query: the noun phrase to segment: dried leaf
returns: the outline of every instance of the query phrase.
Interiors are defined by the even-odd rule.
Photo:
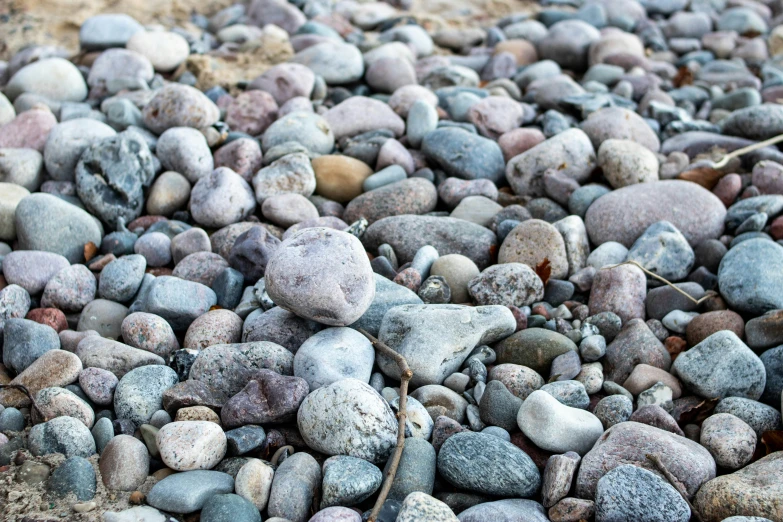
[[[217,305],[214,305],[210,307],[209,311],[224,309],[221,306]]]
[[[691,403],[683,400],[670,412],[672,416],[681,426],[689,423],[699,423],[708,417],[719,401],[719,398],[713,398]]]
[[[698,184],[709,190],[712,190],[725,173],[709,167],[699,167],[683,172],[678,176],[678,179],[690,181]]]
[[[550,259],[546,258],[535,267],[535,271],[545,286],[550,278],[552,269],[551,270],[551,266]]]
[[[90,261],[98,252],[98,248],[93,242],[89,242],[84,245],[84,256],[86,261]]]
[[[761,437],[761,442],[760,446],[763,445],[766,452],[765,456],[778,451],[783,451],[783,430],[770,430],[764,432]]]
[[[692,85],[694,80],[694,76],[692,71],[684,66],[679,68],[679,69],[672,81],[673,85],[678,88],[687,85]]]

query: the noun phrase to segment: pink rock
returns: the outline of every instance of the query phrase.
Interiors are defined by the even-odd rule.
[[[42,153],[49,134],[53,127],[57,124],[57,120],[49,109],[36,106],[30,110],[21,113],[8,123],[0,127],[0,148],[32,148]]]
[[[742,179],[738,174],[732,173],[721,178],[713,189],[713,192],[727,208],[734,202],[742,189]]]
[[[214,157],[215,168],[223,167],[227,167],[240,175],[243,179],[249,183],[253,177],[261,168],[263,164],[263,157],[260,145],[257,140],[246,138],[239,138],[223,146],[215,152]]]
[[[282,63],[270,68],[250,83],[247,90],[262,90],[272,95],[277,103],[281,105],[294,97],[304,97],[309,99],[313,89],[316,75],[307,67],[296,63]]]
[[[398,141],[394,139],[389,139],[381,147],[378,156],[376,166],[376,172],[390,165],[398,165],[402,167],[409,176],[415,171],[414,160],[409,151]]]
[[[631,265],[622,265],[617,267],[598,270],[594,279],[590,294],[589,302],[590,314],[594,315],[603,312],[610,311],[616,313],[625,322],[634,318],[644,319],[645,315],[646,281],[644,273],[638,267]]]
[[[292,4],[284,0],[254,0],[248,9],[247,14],[250,20],[260,27],[270,24],[280,27],[290,34],[295,33],[297,29],[308,20],[303,13]]]
[[[475,125],[481,135],[497,140],[501,135],[519,127],[523,121],[524,115],[523,105],[510,98],[495,96],[490,96],[474,104],[468,111],[468,120]]]
[[[403,118],[407,117],[410,108],[417,100],[422,100],[434,107],[438,106],[438,98],[431,90],[419,85],[406,85],[395,90],[389,99],[388,104],[397,114]]]
[[[357,135],[362,133],[380,129],[390,129],[398,138],[405,132],[405,122],[385,103],[365,96],[353,96],[324,113],[324,118],[331,128],[336,140]]]
[[[533,128],[516,128],[505,133],[498,138],[498,143],[503,153],[505,161],[509,161],[512,158],[526,151],[543,142],[546,138],[540,130]]]
[[[770,161],[761,161],[754,166],[752,173],[752,184],[757,187],[761,194],[783,194],[783,165]]]
[[[243,93],[236,97],[226,110],[225,120],[232,130],[240,131],[254,136],[262,133],[277,119],[278,105],[272,95],[265,91],[251,90]]]

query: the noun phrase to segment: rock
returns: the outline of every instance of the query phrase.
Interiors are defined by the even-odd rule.
[[[30,394],[35,395],[41,390],[50,387],[61,387],[75,382],[82,368],[82,363],[76,355],[63,350],[52,350],[43,354],[25,370],[15,377],[9,384],[20,384],[26,387]],[[29,397],[21,391],[7,388],[0,392],[0,404],[6,407],[28,407],[31,403]]]
[[[177,471],[186,471],[212,468],[223,459],[227,450],[226,436],[220,426],[212,422],[206,421],[183,421],[169,423],[162,427],[156,436],[156,443],[160,452],[161,460],[169,467]]]
[[[705,294],[704,290],[699,284],[690,282],[680,283],[675,285],[677,289],[667,286],[651,289],[648,294],[646,300],[646,310],[648,318],[652,319],[661,320],[671,312],[677,310],[685,312],[689,312],[697,310],[699,306],[679,291],[683,291],[688,295],[697,300],[703,298]],[[711,321],[710,317],[717,317],[715,316],[708,316],[706,320]]]
[[[84,258],[84,245],[90,241],[97,246],[100,245],[103,232],[101,225],[88,213],[65,201],[49,194],[37,193],[24,198],[16,208],[15,223],[20,250],[41,250],[62,255],[72,263],[82,262]]]
[[[192,87],[178,83],[169,83],[157,92],[143,110],[144,125],[158,135],[173,127],[190,127],[198,129],[207,127],[219,120],[219,108],[200,91]]]
[[[309,454],[299,452],[285,459],[277,468],[271,489],[267,512],[272,517],[278,517],[296,522],[305,522],[309,514],[315,492],[321,483],[321,472],[320,467],[314,458]]]
[[[132,35],[126,43],[126,48],[147,57],[156,71],[167,72],[174,70],[185,61],[190,53],[190,48],[186,39],[179,34],[167,31],[138,31]]]
[[[5,278],[8,283],[20,286],[30,294],[38,294],[43,290],[50,279],[56,274],[69,266],[68,260],[62,256],[54,253],[35,251],[17,250],[4,255],[2,267]]]
[[[422,142],[421,149],[428,159],[441,167],[448,175],[470,180],[477,179],[488,179],[496,184],[502,179],[504,163],[502,151],[496,142],[458,128],[446,128],[437,129],[425,135]]]
[[[783,112],[779,105],[768,103],[747,107],[734,111],[720,123],[724,134],[755,140],[764,140],[779,134],[783,127]]]
[[[215,471],[195,470],[169,475],[155,484],[147,496],[147,503],[152,506],[165,511],[183,514],[190,513],[200,510],[209,499],[218,494],[230,493],[234,488],[234,480],[229,474]]]
[[[558,356],[569,351],[577,351],[577,347],[567,336],[541,328],[529,328],[515,333],[494,346],[497,353],[497,362],[501,364],[508,363],[525,366],[543,375],[549,375],[550,366],[553,360]]]
[[[497,380],[488,382],[479,402],[480,416],[482,421],[492,426],[498,426],[506,430],[511,431],[515,430],[517,413],[522,405],[523,401],[510,392],[501,381]]]
[[[311,391],[345,378],[354,378],[365,382],[369,382],[372,369],[375,359],[375,353],[370,342],[361,334],[350,328],[327,328],[316,334],[302,344],[294,358],[294,375],[305,379]]]
[[[194,220],[198,223],[207,227],[218,228],[242,221],[255,211],[256,203],[253,191],[244,179],[233,171],[225,167],[219,167],[210,174],[199,179],[193,188],[190,200],[190,210]]]
[[[114,409],[118,418],[132,420],[136,426],[149,423],[152,414],[161,409],[163,393],[179,382],[175,371],[165,366],[153,365],[136,368],[125,374],[119,382],[114,392]]]
[[[197,318],[207,312],[212,306],[216,304],[217,298],[213,290],[202,284],[169,276],[160,276],[154,280],[143,304],[145,312],[157,315],[167,320],[174,330],[184,330]]]
[[[258,89],[270,93],[281,107],[287,101],[296,97],[310,98],[315,82],[315,75],[308,67],[295,63],[280,63],[267,70],[251,82],[247,89]]]
[[[263,511],[266,507],[268,501],[274,475],[274,471],[272,467],[265,462],[261,460],[253,458],[248,460],[248,462],[242,466],[236,476],[235,489],[238,495],[251,502],[259,511]]]
[[[86,305],[83,310],[77,325],[77,330],[82,332],[87,331],[94,330],[100,335],[113,339],[118,338],[121,334],[121,324],[124,318],[128,313],[128,308],[121,304],[112,301],[101,299],[95,299]]]
[[[754,431],[758,438],[766,431],[779,429],[781,424],[780,415],[776,408],[749,399],[738,397],[727,397],[719,402],[713,411],[713,414],[726,413],[733,415],[749,425]]]
[[[396,284],[380,275],[374,273],[375,289],[375,296],[370,306],[364,314],[355,322],[350,325],[354,329],[364,329],[374,336],[378,336],[383,318],[390,309],[398,306],[410,304],[422,304],[422,300],[412,291],[400,285]]]
[[[634,243],[628,253],[627,259],[636,261],[647,269],[670,281],[676,281],[684,279],[688,274],[693,266],[695,259],[695,254],[685,238],[675,226],[666,221],[661,221],[651,225]]]
[[[80,157],[84,151],[93,143],[117,134],[112,128],[101,122],[88,118],[78,118],[60,123],[54,127],[48,136],[44,150],[44,155],[46,170],[54,180],[63,181],[74,181],[74,172]]]
[[[528,497],[536,493],[541,483],[540,474],[532,460],[526,453],[510,443],[490,435],[466,432],[453,435],[443,443],[438,456],[438,472],[451,484],[459,488],[487,495]]]
[[[666,370],[671,366],[671,356],[663,345],[655,336],[646,324],[641,319],[635,318],[624,324],[622,329],[615,339],[608,345],[604,362],[607,379],[616,382],[625,382],[636,365],[643,364]]]
[[[779,517],[783,508],[781,504],[781,483],[777,480],[783,464],[783,453],[777,452],[766,456],[738,471],[710,480],[699,491],[694,501],[695,507],[706,520],[723,520],[733,515],[741,515],[763,517],[773,520]]]
[[[219,148],[214,155],[214,164],[215,168],[223,166],[230,168],[249,183],[262,166],[262,153],[260,145],[257,140],[249,138],[238,138]]]
[[[427,180],[420,178],[409,178],[374,189],[355,198],[347,205],[343,217],[346,222],[351,223],[356,221],[363,217],[371,224],[386,217],[404,214],[424,214],[435,209],[437,201],[437,192],[434,185]]]
[[[673,399],[678,399],[681,395],[681,388],[677,379],[667,372],[659,368],[645,364],[637,364],[622,386],[632,393],[633,395],[637,395],[643,391],[648,389],[657,382],[661,382],[672,389]]]
[[[644,273],[637,267],[632,265],[622,265],[617,267],[600,269],[596,272],[591,289],[589,303],[590,312],[594,314],[605,312],[612,312],[616,314],[625,322],[635,318],[645,318],[646,281]]]
[[[557,453],[563,453],[567,451],[573,451],[581,455],[586,453],[603,433],[603,427],[600,420],[591,413],[564,405],[549,394],[541,390],[537,390],[530,394],[520,408],[517,419],[518,424],[523,433],[533,441],[540,448]]]
[[[118,383],[117,377],[109,371],[99,368],[86,368],[79,373],[79,386],[89,399],[98,405],[111,405],[113,402],[114,391]]]
[[[768,312],[762,316],[750,320],[745,326],[745,332],[747,336],[747,345],[755,350],[769,348],[783,343],[783,311],[777,310]]]
[[[668,221],[681,232],[692,246],[697,245],[705,240],[719,237],[723,230],[725,208],[718,198],[705,189],[693,183],[679,180],[666,180],[654,183],[643,183],[620,188],[595,201],[588,209],[585,222],[591,241],[597,245],[610,241],[616,241],[628,247],[651,225],[659,221]],[[616,227],[611,224],[623,223],[623,227]]]
[[[278,117],[278,106],[272,95],[264,91],[256,90],[248,90],[237,95],[226,108],[225,120],[231,129],[254,136],[262,134]]]
[[[104,267],[101,273],[98,289],[98,293],[102,298],[119,302],[126,302],[135,296],[142,282],[146,265],[146,261],[144,257],[140,255],[127,255],[113,261]]]
[[[374,172],[367,164],[357,159],[348,156],[326,155],[313,159],[312,164],[316,180],[316,190],[319,195],[341,203],[349,202],[363,192],[362,183]]]
[[[82,422],[88,428],[92,428],[94,421],[94,412],[87,402],[66,388],[53,387],[51,388],[45,388],[37,393],[35,399],[39,409],[33,413],[32,418],[35,421],[42,421],[59,417],[64,416],[75,418]]]
[[[783,247],[773,242],[760,238],[754,238],[742,242],[730,249],[722,259],[718,273],[718,283],[721,295],[725,298],[732,309],[756,315],[762,314],[770,310],[783,308],[779,290],[783,284],[778,268],[783,266]]]
[[[279,247],[281,241],[262,226],[253,226],[237,237],[228,257],[229,263],[245,277],[248,283],[259,280],[264,274],[269,261]]]
[[[568,452],[562,455],[552,455],[547,461],[545,469],[543,473],[542,496],[542,500],[544,507],[550,507],[554,505],[568,494],[576,470],[581,458],[574,452]]]
[[[364,460],[355,457],[345,456],[335,456],[327,459],[323,464],[323,492],[320,507],[324,509],[333,506],[351,506],[360,503],[372,495],[380,487],[382,480],[382,473],[377,467]]]
[[[371,268],[360,242],[353,235],[325,228],[309,228],[301,231],[283,242],[267,266],[265,277],[268,292],[273,301],[283,308],[289,309],[309,319],[336,326],[342,326],[353,323],[368,309],[374,296],[374,284]],[[306,277],[313,279],[309,285],[299,280]],[[306,274],[319,274],[317,280]],[[332,279],[324,281],[319,278],[325,276]],[[337,295],[333,289],[340,287],[340,291]],[[341,255],[334,253],[340,250],[344,251]],[[320,257],[318,251],[324,251]]]
[[[334,148],[335,137],[327,120],[320,116],[310,112],[296,111],[280,118],[269,126],[263,136],[262,144],[265,151],[269,151],[272,147],[284,145],[289,142],[296,142],[302,145],[312,154],[330,154]],[[286,65],[296,65],[294,64],[282,64]]]
[[[496,245],[496,237],[494,233],[479,225],[462,220],[448,217],[418,216],[405,215],[384,218],[370,225],[362,238],[365,248],[374,252],[382,244],[389,244],[396,254],[400,263],[411,261],[416,253],[422,246],[429,245],[436,249],[441,256],[452,254],[460,254],[470,259],[480,268],[485,268],[491,263],[491,251]]]
[[[318,209],[308,199],[299,194],[278,194],[265,199],[262,205],[262,212],[265,218],[279,226],[286,228],[307,220],[318,218]]]
[[[756,400],[761,397],[766,379],[762,370],[763,363],[732,331],[721,331],[713,334],[686,352],[679,355],[672,367],[685,386],[700,396],[707,398],[742,397]]]
[[[599,149],[602,143],[609,139],[618,139],[634,141],[644,146],[653,152],[657,152],[660,148],[660,141],[650,126],[636,113],[627,109],[618,107],[607,107],[591,113],[581,125],[581,129],[589,136],[594,148]]]
[[[97,286],[95,277],[88,268],[80,264],[74,264],[61,270],[48,280],[41,298],[41,306],[52,307],[68,312],[79,312],[90,302],[95,298]]]
[[[60,348],[60,341],[56,331],[48,325],[39,324],[31,320],[18,318],[10,318],[5,320],[3,336],[3,365],[17,373],[21,373],[29,367],[39,358],[46,353]]]
[[[658,181],[658,173],[659,167],[657,157],[647,148],[640,144],[630,140],[622,140],[608,139],[603,142],[598,152],[598,164],[602,169],[607,180],[614,189],[638,183]]]
[[[455,522],[458,520],[449,507],[444,503],[425,493],[419,492],[413,492],[404,499],[395,522],[414,522],[420,520],[430,520],[442,522]]]
[[[546,259],[550,260],[551,272],[551,278],[562,279],[568,275],[568,260],[565,245],[563,238],[556,228],[543,220],[531,219],[519,224],[507,235],[501,246],[498,256],[499,263],[522,263],[534,268]]]
[[[622,422],[611,427],[599,438],[592,450],[583,457],[576,482],[576,495],[582,498],[595,498],[599,480],[609,471],[625,464],[632,464],[641,468],[657,472],[657,468],[646,458],[647,453],[658,455],[665,466],[680,482],[690,499],[701,485],[715,477],[715,463],[708,451],[697,443],[681,436],[650,426],[634,422]]]
[[[111,490],[128,491],[133,491],[140,487],[147,478],[149,471],[149,457],[146,446],[137,439],[129,435],[120,434],[113,437],[102,450],[99,464],[101,475],[104,485]]]
[[[730,469],[739,469],[746,465],[752,457],[755,450],[757,437],[752,428],[739,418],[727,413],[718,413],[706,418],[701,427],[700,443],[710,451],[718,466]]]
[[[352,137],[363,133],[381,129],[386,129],[391,131],[398,137],[404,134],[405,122],[386,104],[374,99],[362,96],[353,96],[331,108],[324,115],[324,119],[334,134],[335,139],[339,140],[345,137]]]
[[[506,263],[489,267],[477,277],[468,283],[468,291],[477,304],[482,305],[527,306],[543,299],[544,295],[544,288],[540,279],[533,269],[523,263]]]
[[[64,497],[70,494],[74,494],[77,500],[86,501],[94,498],[96,491],[96,481],[95,472],[90,462],[83,457],[74,456],[67,459],[54,470],[49,479],[47,485],[47,490],[53,493],[59,497]]]
[[[80,421],[72,417],[64,416],[55,418],[44,423],[33,426],[29,432],[28,445],[30,451],[35,457],[55,453],[63,453],[67,459],[75,456],[87,458],[95,453],[95,443],[89,429]]]
[[[517,324],[509,309],[499,306],[492,306],[472,308],[458,305],[404,305],[391,309],[385,316],[380,328],[379,339],[391,348],[405,357],[414,373],[411,385],[439,384],[449,375],[457,371],[475,346],[497,341],[513,333]],[[379,367],[388,376],[398,378],[400,370],[392,359],[379,354],[377,360]]]
[[[40,152],[34,149],[23,149],[7,148],[0,150],[0,181],[7,183],[12,183],[23,187],[29,191],[35,191],[40,187],[43,175],[43,158]]]
[[[121,378],[132,369],[148,365],[164,365],[164,360],[157,355],[125,345],[121,343],[97,336],[87,336],[78,345],[75,353],[82,362],[85,367],[96,367],[109,371],[119,378]]]
[[[673,486],[651,471],[630,464],[616,467],[604,475],[598,482],[596,493],[596,520],[607,522],[627,520],[631,518],[653,521],[674,521],[687,522],[690,518],[690,509],[687,503]]]
[[[594,146],[590,142],[586,134],[578,129],[570,129],[548,139],[511,159],[506,166],[505,171],[506,178],[516,194],[534,197],[539,197],[545,195],[543,177],[548,168],[558,170],[560,174],[581,183],[587,179],[596,165],[596,158]]]
[[[156,147],[156,154],[165,169],[181,173],[192,183],[196,183],[213,172],[214,162],[206,139],[202,133],[195,129],[183,126],[170,128],[164,131],[159,138]],[[224,170],[219,175],[213,177],[208,183],[216,188],[225,182]],[[203,194],[204,187],[198,190],[194,187],[196,194]],[[237,182],[236,184],[245,188],[241,183]]]
[[[304,341],[314,334],[322,329],[322,324],[304,319],[280,307],[275,307],[266,312],[261,309],[255,311],[246,317],[243,333],[243,342],[264,341],[270,341],[286,348],[292,353],[296,352]]]
[[[5,95],[12,101],[22,94],[26,93],[35,94],[54,101],[68,101],[81,102],[87,97],[87,86],[81,73],[76,66],[64,58],[56,57],[49,57],[32,62],[18,70],[10,79],[5,88]]]
[[[221,419],[224,426],[231,428],[248,424],[272,424],[288,422],[292,421],[295,417],[297,410],[309,391],[307,383],[303,378],[282,376],[270,370],[260,369],[253,372],[250,381],[240,392],[232,397],[221,409]]]
[[[297,416],[297,423],[302,436],[309,447],[328,455],[337,455],[344,454],[368,460],[375,463],[385,460],[391,452],[396,441],[397,427],[396,420],[388,404],[368,385],[355,379],[347,378],[316,390],[308,395],[302,403]],[[340,415],[334,416],[333,411],[339,411]]]
[[[79,42],[82,48],[89,50],[99,50],[114,47],[123,47],[133,34],[143,30],[143,26],[130,16],[123,14],[100,14],[87,18],[81,25],[79,33]]]
[[[328,85],[341,85],[353,82],[361,78],[364,73],[364,65],[361,53],[355,46],[346,43],[327,41],[307,48],[299,52],[290,61],[307,66],[317,75],[321,76]]]
[[[122,322],[122,338],[129,345],[155,354],[166,359],[174,351],[179,349],[179,343],[169,323],[158,315],[141,312],[135,312],[125,317]]]

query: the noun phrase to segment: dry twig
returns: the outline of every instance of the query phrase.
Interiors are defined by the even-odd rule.
[[[700,299],[696,299],[666,279],[650,271],[634,260],[629,260],[613,265],[608,265],[601,268],[601,270],[611,269],[628,264],[636,266],[647,274],[671,287],[678,292],[696,304],[700,304],[707,299],[717,294],[713,291],[707,291],[705,295]]]
[[[691,510],[692,516],[697,522],[702,522],[703,520],[700,514],[688,498],[686,493],[682,488],[679,482],[666,467],[657,455],[650,454],[646,454],[646,458],[651,461],[656,468],[660,472],[682,497],[686,502]]]
[[[401,355],[363,329],[358,329],[372,344],[379,352],[395,361],[401,372],[400,379],[400,394],[399,407],[397,415],[398,421],[398,431],[396,448],[389,464],[389,468],[385,475],[381,490],[367,522],[375,522],[380,511],[390,491],[401,457],[405,442],[405,431],[407,412],[407,394],[409,382],[413,376],[413,372],[409,367],[405,358]]]

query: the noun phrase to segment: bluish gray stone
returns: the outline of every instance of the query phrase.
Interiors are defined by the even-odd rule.
[[[316,490],[321,483],[321,471],[319,465],[313,457],[306,453],[299,452],[285,459],[278,467],[275,473],[270,491],[267,512],[270,517],[278,517],[296,522],[305,522],[309,516],[311,504]]]
[[[366,178],[362,184],[362,189],[366,192],[374,190],[393,183],[407,179],[407,174],[402,166],[394,164],[387,167]]]
[[[439,128],[425,135],[422,142],[422,150],[427,158],[439,165],[448,175],[466,179],[489,179],[496,183],[503,179],[505,163],[501,149],[495,141],[455,128]]]
[[[146,297],[144,305],[144,311],[161,316],[169,322],[174,330],[184,330],[197,318],[205,313],[217,303],[217,296],[213,290],[202,284],[170,276],[163,276],[155,278]]]
[[[783,345],[770,349],[761,354],[760,358],[765,367],[766,377],[766,382],[762,399],[766,403],[772,405],[777,408],[781,399],[781,392],[783,392]]]
[[[344,378],[351,377],[365,382],[369,382],[375,360],[375,352],[369,340],[363,335],[348,327],[326,328],[317,333],[304,342],[294,356],[293,370],[295,376],[305,379],[310,387],[310,392]]]
[[[458,516],[459,522],[548,522],[549,519],[543,506],[539,503],[533,500],[519,499],[506,499],[497,501],[480,503],[461,512]]]
[[[106,265],[101,272],[98,289],[99,294],[102,298],[122,303],[128,301],[135,296],[143,280],[146,266],[146,261],[143,256],[134,254],[135,255],[127,255],[113,261]]]
[[[174,513],[185,514],[200,510],[211,497],[218,494],[232,493],[234,486],[234,480],[229,474],[210,470],[195,470],[173,474],[156,483],[147,496],[147,503],[156,508]]]
[[[377,337],[381,326],[382,319],[391,308],[398,306],[409,304],[424,304],[416,293],[405,287],[397,284],[378,274],[374,274],[375,288],[375,296],[370,306],[367,310],[357,321],[350,325],[351,328],[359,329],[363,329],[372,335]]]
[[[615,425],[629,420],[633,412],[633,402],[631,398],[621,394],[616,394],[605,397],[599,401],[593,411],[593,414],[600,419],[605,430]]]
[[[25,426],[25,421],[24,416],[17,408],[11,407],[6,407],[0,414],[0,431],[7,431],[20,432],[24,430]]]
[[[678,376],[686,387],[697,395],[706,398],[744,397],[749,399],[758,400],[764,391],[766,379],[763,362],[732,331],[722,330],[711,335],[689,350],[680,354],[672,366],[672,373]]]
[[[200,522],[261,522],[261,516],[259,511],[253,503],[238,495],[230,493],[228,494],[217,494],[210,497],[204,505],[200,514]]]
[[[131,17],[125,14],[112,14],[99,14],[86,19],[81,25],[79,33],[79,44],[86,50],[100,50],[115,47],[123,47],[130,38],[136,33],[144,30],[144,27]]]
[[[97,453],[101,454],[108,443],[114,436],[114,430],[112,420],[106,417],[102,417],[96,421],[91,431],[93,437],[95,442]]]
[[[166,366],[160,365],[151,365],[138,367],[130,371],[121,378],[114,392],[114,409],[118,418],[131,420],[137,426],[148,423],[152,415],[162,408],[162,400],[164,392],[179,382],[178,376],[174,370]]]
[[[74,456],[67,459],[52,472],[47,484],[47,490],[60,497],[66,496],[70,494],[74,494],[77,500],[84,501],[92,500],[96,492],[96,475],[91,463],[86,458],[78,456]]]
[[[247,425],[225,432],[228,448],[228,455],[235,456],[246,454],[262,447],[266,440],[266,434],[263,427],[254,425]]]
[[[410,108],[407,117],[406,134],[410,145],[415,148],[419,148],[425,136],[436,129],[439,120],[437,110],[431,105],[423,100],[416,100]]]
[[[533,496],[541,486],[540,473],[530,457],[523,451],[510,443],[486,434],[465,432],[453,435],[446,440],[441,447],[438,457],[438,471],[448,482],[457,487],[475,492],[489,495],[527,497]]]
[[[718,282],[721,295],[725,298],[733,310],[756,315],[760,315],[770,310],[783,308],[783,246],[765,239],[758,238],[744,241],[729,250],[721,261],[718,273]]]
[[[747,424],[755,431],[758,438],[766,431],[781,429],[781,415],[777,408],[750,399],[738,397],[728,397],[723,399],[718,403],[713,411],[713,414],[724,413],[728,413],[734,415]]]
[[[479,408],[481,420],[487,424],[500,427],[511,432],[517,428],[516,416],[522,404],[522,399],[514,396],[502,382],[498,380],[493,380],[486,384],[486,387],[479,403]]]
[[[598,482],[595,499],[596,505],[596,522],[625,522],[631,520],[641,520],[653,522],[688,522],[691,514],[688,504],[673,486],[655,473],[634,465],[629,464],[616,467],[604,475]]]
[[[320,509],[324,509],[333,506],[352,506],[360,503],[371,496],[380,487],[383,476],[379,468],[365,460],[349,456],[333,456],[324,461],[323,468],[323,479]]]
[[[33,426],[29,432],[28,445],[30,452],[36,456],[47,455],[53,453],[62,453],[67,457],[78,456],[87,458],[95,453],[95,442],[89,429],[78,419],[71,417],[64,416],[55,418],[44,423]]]
[[[724,134],[756,140],[764,140],[783,133],[783,106],[771,103],[767,103],[759,105],[748,107],[734,111],[730,115],[720,122],[721,127]]]
[[[432,495],[436,473],[436,453],[434,447],[426,440],[421,438],[409,437],[406,441],[396,474],[392,483],[388,498],[403,501],[409,494],[417,491]],[[384,474],[388,471],[390,460],[384,469]]]
[[[317,155],[330,153],[334,149],[335,138],[326,120],[321,116],[311,112],[296,111],[282,117],[270,125],[263,134],[262,145],[265,153],[271,148],[289,142],[296,142],[304,146],[309,152]]]
[[[687,240],[676,227],[667,221],[660,221],[649,226],[645,231],[634,243],[628,252],[627,259],[639,262],[642,266],[668,280],[675,281],[684,279],[690,271],[695,261],[695,255]]]
[[[49,326],[26,319],[12,318],[5,321],[3,336],[3,364],[18,373],[23,371],[42,355],[48,351],[60,348],[60,341],[56,331]]]
[[[584,385],[580,382],[572,380],[551,382],[542,386],[540,389],[550,394],[562,404],[574,408],[583,409],[587,409],[590,401]]]

